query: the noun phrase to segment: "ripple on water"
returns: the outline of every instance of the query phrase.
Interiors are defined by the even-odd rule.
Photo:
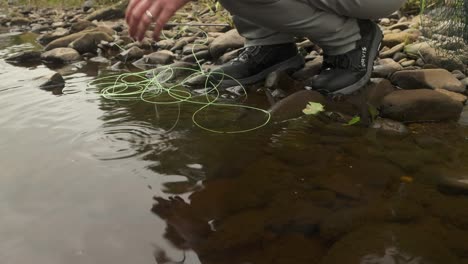
[[[155,128],[154,127],[143,122],[129,122],[102,128],[91,132],[85,132],[73,140],[75,141],[79,141],[83,147],[81,152],[85,155],[90,155],[94,158],[101,160],[116,160],[129,158],[144,154],[153,150],[155,146],[161,147],[161,145],[167,145],[170,138],[165,134],[163,130]]]

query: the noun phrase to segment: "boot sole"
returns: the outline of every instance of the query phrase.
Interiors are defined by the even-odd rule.
[[[376,35],[371,44],[370,48],[370,52],[368,60],[367,72],[361,79],[355,83],[351,85],[336,91],[330,93],[328,94],[335,95],[348,95],[360,89],[366,85],[369,81],[373,70],[374,62],[377,57],[383,37],[383,34],[377,24],[374,25],[376,31]]]
[[[266,69],[255,75],[246,78],[233,80],[234,79],[228,79],[223,81],[219,86],[221,88],[226,88],[240,85],[248,85],[256,83],[265,79],[271,72],[278,71],[293,69],[298,69],[304,66],[305,62],[303,57],[299,54],[298,54],[282,62],[274,65]]]

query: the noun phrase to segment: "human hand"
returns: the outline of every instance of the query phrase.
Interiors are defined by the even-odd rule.
[[[126,21],[129,26],[129,35],[140,42],[145,37],[145,33],[151,22],[155,23],[153,34],[153,37],[156,41],[159,37],[160,33],[164,26],[177,10],[191,0],[131,0],[127,8],[126,15]]]

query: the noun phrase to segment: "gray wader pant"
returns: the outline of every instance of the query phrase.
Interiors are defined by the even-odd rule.
[[[325,54],[334,55],[345,53],[355,48],[356,43],[361,37],[357,19],[377,19],[387,16],[400,8],[406,0],[220,0],[221,4],[233,15],[234,22],[240,34],[246,38],[246,46],[279,44],[293,42],[295,37],[306,37],[323,48]]]

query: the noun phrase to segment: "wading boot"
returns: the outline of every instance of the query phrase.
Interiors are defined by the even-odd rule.
[[[265,79],[269,73],[279,70],[286,70],[291,69],[296,70],[302,68],[304,64],[304,58],[299,54],[295,43],[287,43],[285,44],[268,45],[258,46],[251,46],[245,47],[235,59],[214,69],[210,75],[210,79],[214,84],[221,88],[236,86],[240,84],[243,85],[247,85],[256,83]]]
[[[320,74],[314,77],[311,84],[313,89],[325,94],[337,95],[341,94],[345,95],[350,94],[358,90],[367,84],[370,79],[373,68],[375,58],[377,57],[380,45],[383,35],[377,24],[369,20],[357,20],[360,28],[361,40],[358,41],[355,49],[344,54],[336,55],[324,55],[324,60]]]

